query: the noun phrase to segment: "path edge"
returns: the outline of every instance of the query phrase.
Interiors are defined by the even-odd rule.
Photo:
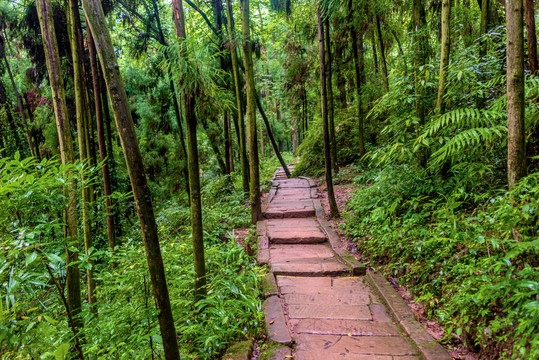
[[[417,319],[407,304],[387,280],[384,276],[379,273],[369,270],[366,274],[366,278],[370,285],[379,294],[385,305],[390,311],[388,311],[402,327],[416,346],[422,356],[426,360],[451,360],[452,358],[442,346],[431,336]]]

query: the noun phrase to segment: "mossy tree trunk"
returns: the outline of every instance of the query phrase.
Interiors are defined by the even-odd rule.
[[[447,74],[449,62],[450,50],[450,24],[451,0],[442,0],[441,27],[441,55],[440,60],[439,81],[437,99],[436,107],[441,115],[445,112],[445,104],[443,100],[443,97],[445,93],[445,87],[447,79]]]
[[[249,165],[246,147],[245,122],[242,107],[243,100],[242,98],[241,83],[238,60],[236,49],[237,45],[235,37],[231,0],[226,0],[228,13],[227,20],[227,27],[229,39],[232,68],[235,92],[236,96],[237,120],[239,131],[240,162],[242,174],[242,182],[243,190],[245,194],[249,193]]]
[[[100,156],[100,160],[102,164],[102,169],[103,187],[105,198],[105,205],[107,228],[107,235],[109,247],[113,252],[115,248],[116,238],[114,219],[112,211],[112,201],[111,197],[112,193],[110,178],[108,150],[112,152],[112,149],[107,149],[105,138],[105,134],[103,116],[103,110],[101,98],[101,88],[99,82],[99,76],[95,45],[91,31],[88,27],[87,31],[89,52],[93,86],[97,130],[98,144]]]
[[[336,202],[334,192],[332,178],[332,172],[330,148],[330,144],[328,124],[327,94],[326,87],[327,82],[325,66],[324,31],[323,23],[320,6],[319,6],[317,11],[318,23],[319,50],[320,72],[321,96],[321,112],[323,124],[324,140],[325,170],[325,176],[328,195],[328,200],[330,207],[330,218],[338,218],[340,215]]]
[[[536,30],[534,8],[534,0],[525,0],[525,14],[527,34],[528,60],[530,73],[536,76],[539,69],[537,51],[537,43]]]
[[[512,0],[507,2],[506,14],[507,34],[507,97],[508,131],[508,180],[509,188],[512,188],[526,173],[525,131],[524,126],[525,111],[524,92],[525,83],[524,68],[523,9],[523,0]]]
[[[187,141],[190,194],[191,225],[192,233],[193,251],[194,255],[193,262],[195,270],[195,293],[198,298],[205,296],[206,292],[206,277],[204,253],[203,233],[201,199],[197,141],[196,126],[197,128],[197,121],[195,113],[195,99],[192,93],[182,93],[182,103],[185,108],[186,129]],[[187,57],[184,42],[186,38],[185,20],[182,0],[173,0],[173,15],[176,29],[176,33],[179,40],[179,58]]]
[[[332,72],[332,53],[331,49],[330,26],[329,20],[327,17],[324,21],[325,43],[326,54],[325,59],[327,66],[327,85],[328,107],[329,130],[330,140],[330,150],[332,161],[332,166],[335,173],[339,173],[339,168],[337,160],[337,153],[335,129],[334,112],[334,104]],[[307,124],[305,116],[303,118],[305,124]]]
[[[353,20],[353,0],[349,0],[348,6],[349,16],[348,21],[351,38],[351,44],[354,61],[354,68],[356,84],[357,111],[358,137],[358,148],[360,156],[365,155],[364,132],[364,118],[361,93],[363,62],[362,63],[363,55],[363,30],[358,31],[354,25]],[[358,34],[359,36],[359,43],[358,40]]]
[[[252,45],[250,33],[249,14],[249,0],[241,0],[243,46],[247,104],[247,113],[249,137],[248,139],[249,145],[250,181],[251,224],[254,224],[262,218],[260,191],[259,168],[259,162],[257,140],[256,111],[256,98],[254,82],[254,72],[252,56]]]
[[[142,159],[127,97],[119,69],[119,67],[103,10],[99,0],[83,0],[83,6],[88,25],[91,29],[111,102],[115,120],[126,162],[138,214],[154,296],[158,313],[158,318],[162,337],[165,356],[167,360],[180,359],[177,340],[164,268],[160,247],[150,191],[147,182]]]
[[[90,104],[86,102],[86,84],[83,65],[84,58],[82,46],[82,35],[76,22],[80,23],[79,14],[78,2],[74,0],[68,0],[66,9],[69,37],[70,41],[72,58],[74,79],[73,78],[75,97],[75,102],[79,151],[79,157],[82,164],[88,169],[91,165],[90,157],[88,108]],[[81,180],[82,206],[84,246],[86,255],[89,256],[89,250],[93,245],[90,215],[91,190],[85,171],[82,172]],[[95,303],[95,282],[93,278],[93,264],[89,264],[92,265],[86,270],[87,276],[88,303],[91,304]]]
[[[380,15],[378,13],[375,17],[376,23],[376,27],[378,44],[380,55],[380,62],[382,73],[384,92],[389,92],[388,72],[385,54],[385,49],[381,27]]]
[[[75,163],[75,155],[65,95],[64,84],[58,47],[56,39],[53,18],[53,10],[49,0],[37,0],[36,4],[40,25],[51,90],[62,164],[70,165]],[[68,200],[68,204],[64,212],[65,222],[64,234],[66,238],[66,296],[67,310],[73,319],[73,326],[75,334],[78,338],[78,330],[82,325],[82,320],[80,316],[81,306],[80,273],[78,266],[71,263],[78,261],[78,252],[71,249],[77,249],[78,243],[77,198],[77,183],[72,169],[66,175],[69,180],[65,192]]]

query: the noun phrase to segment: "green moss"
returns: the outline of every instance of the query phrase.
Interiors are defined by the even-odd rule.
[[[222,358],[224,360],[239,360],[248,359],[252,351],[253,343],[251,340],[245,340],[243,341],[237,342],[230,346],[225,353]]]
[[[275,351],[282,348],[286,348],[287,347],[279,343],[273,341],[269,341],[265,346],[261,352],[258,359],[261,360],[268,360],[272,358],[275,354]]]

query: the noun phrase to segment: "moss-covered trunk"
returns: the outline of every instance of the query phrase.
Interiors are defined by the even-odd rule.
[[[182,102],[185,108],[186,127],[188,158],[190,193],[191,224],[193,248],[193,262],[195,270],[195,293],[198,298],[203,297],[206,293],[206,278],[203,233],[199,167],[198,159],[197,136],[196,132],[197,122],[195,114],[195,99],[193,95],[185,92],[182,96]],[[176,29],[176,33],[180,43],[179,58],[187,57],[184,41],[186,37],[185,24],[185,20],[182,0],[173,0],[173,15]]]
[[[330,218],[336,218],[340,216],[336,202],[333,188],[330,146],[330,139],[328,128],[328,119],[327,98],[326,83],[327,85],[325,65],[324,31],[320,5],[317,10],[318,24],[319,50],[320,72],[321,96],[321,112],[323,124],[324,140],[325,170],[325,176],[328,195],[328,200],[330,207]]]
[[[331,49],[330,26],[329,20],[326,18],[324,22],[325,38],[325,44],[326,54],[325,59],[327,66],[327,84],[328,106],[329,129],[330,141],[330,150],[332,161],[333,171],[338,174],[339,168],[337,160],[337,153],[335,129],[334,112],[334,103],[332,73],[332,62],[333,62]],[[305,126],[305,133],[307,129],[307,122],[304,116]]]
[[[507,103],[508,125],[508,183],[510,188],[514,186],[526,173],[526,163],[524,121],[525,112],[524,91],[524,50],[523,27],[523,0],[512,0],[507,3],[506,15],[507,31]]]
[[[246,83],[247,113],[249,137],[248,139],[249,145],[250,181],[251,224],[254,224],[262,218],[260,191],[259,168],[259,161],[257,141],[256,112],[256,97],[254,83],[254,72],[252,56],[252,46],[249,21],[249,0],[241,0],[243,47],[244,56],[245,78]]]
[[[436,107],[441,115],[445,112],[445,104],[443,100],[443,97],[445,93],[445,86],[447,78],[447,72],[449,63],[450,47],[450,24],[451,0],[442,0],[441,27],[441,53],[440,60],[439,81],[437,99]]]
[[[61,160],[63,164],[70,165],[75,163],[75,155],[65,95],[64,84],[54,26],[52,5],[49,0],[37,0],[36,5],[38,13],[51,91],[59,142]],[[78,266],[71,263],[78,261],[78,251],[71,251],[78,248],[77,196],[77,183],[74,177],[73,168],[66,175],[68,182],[65,192],[69,202],[64,212],[65,223],[64,234],[66,238],[66,293],[67,310],[73,319],[74,336],[78,336],[77,331],[82,325],[82,320],[79,315],[81,308],[80,273]]]
[[[154,296],[158,313],[158,317],[166,359],[180,359],[178,345],[164,269],[151,197],[150,190],[147,183],[143,162],[126,94],[114,49],[100,0],[83,0],[83,6],[87,21],[94,37],[96,47],[112,106],[114,116],[126,162],[138,214]]]

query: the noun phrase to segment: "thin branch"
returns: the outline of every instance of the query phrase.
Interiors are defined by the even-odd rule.
[[[212,31],[216,36],[220,37],[220,35],[216,28],[215,28],[209,20],[205,13],[197,7],[194,3],[189,0],[185,0],[189,6],[199,13],[203,18]]]

